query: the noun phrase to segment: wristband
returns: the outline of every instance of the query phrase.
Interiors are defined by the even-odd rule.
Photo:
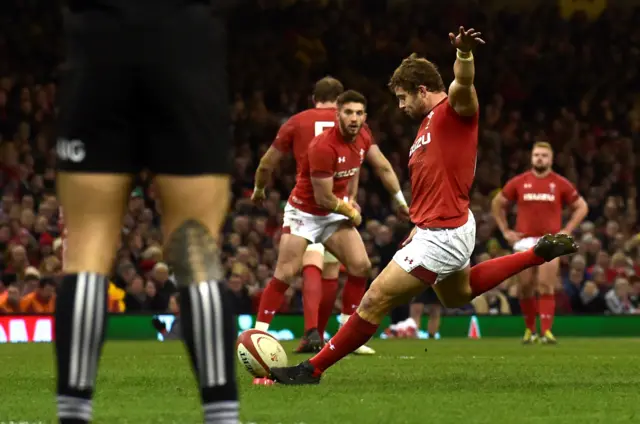
[[[344,200],[338,199],[338,201],[336,205],[333,210],[334,213],[337,213],[345,216],[351,219],[354,219],[352,218],[358,214],[357,210],[349,203],[342,201]]]
[[[399,205],[406,206],[407,204],[406,200],[401,190],[396,193],[395,192],[394,198]]]
[[[473,54],[471,51],[467,52],[465,52],[459,49],[457,49],[456,55],[458,60],[470,62],[474,60]]]

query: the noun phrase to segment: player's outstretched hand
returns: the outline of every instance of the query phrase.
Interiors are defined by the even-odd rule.
[[[449,33],[449,37],[452,45],[456,48],[464,52],[469,52],[473,50],[478,44],[486,44],[484,40],[480,38],[481,32],[477,32],[472,28],[466,31],[463,26],[460,26],[458,36],[453,33]]]
[[[410,216],[409,207],[406,205],[399,205],[396,212],[398,217],[402,220],[405,221],[410,221]]]
[[[518,241],[522,239],[523,235],[522,233],[511,230],[506,230],[503,235],[504,237],[510,245],[514,244]]]
[[[254,189],[253,194],[252,192],[251,200],[255,205],[259,206],[263,205],[262,204],[266,198],[266,194],[264,189]]]

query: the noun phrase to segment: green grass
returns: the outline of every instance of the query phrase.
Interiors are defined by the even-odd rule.
[[[328,372],[319,386],[303,387],[251,386],[251,376],[239,368],[243,423],[270,424],[348,424],[399,424],[403,423],[466,424],[549,424],[640,423],[640,339],[561,339],[558,346],[521,346],[517,340],[505,339],[482,340],[450,339],[437,341],[377,341],[370,345],[379,351],[375,357],[348,357]],[[96,423],[111,424],[179,423],[186,424],[202,422],[196,389],[184,350],[180,343],[138,342],[109,342],[105,348],[94,406]],[[11,422],[51,423],[55,414],[53,388],[52,346],[33,345],[0,345],[0,362],[2,369],[0,399],[0,424]],[[290,354],[290,364],[302,358]],[[285,343],[289,352],[295,343]]]

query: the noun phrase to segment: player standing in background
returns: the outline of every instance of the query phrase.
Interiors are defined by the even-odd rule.
[[[531,159],[532,169],[516,176],[507,182],[502,191],[495,196],[492,202],[492,213],[501,232],[516,252],[527,250],[536,244],[540,237],[548,233],[556,233],[571,234],[588,213],[588,205],[569,181],[552,170],[553,152],[551,145],[546,142],[536,142],[532,150]],[[557,343],[551,330],[555,311],[555,301],[554,288],[559,276],[559,261],[558,259],[525,270],[518,274],[520,303],[526,327],[523,342],[527,344],[538,341],[536,329],[536,314],[540,315],[540,340],[544,343]],[[517,206],[516,223],[515,231],[509,229],[505,212],[506,207],[514,202]],[[562,228],[562,211],[566,204],[572,209],[572,214],[566,225]],[[540,298],[536,300],[536,291]]]
[[[316,83],[313,94],[314,108],[299,113],[290,118],[280,129],[274,142],[261,159],[255,175],[255,188],[251,199],[259,205],[266,198],[265,187],[272,173],[284,155],[293,151],[297,169],[297,179],[301,179],[302,165],[307,158],[307,153],[310,142],[324,131],[335,126],[336,120],[336,100],[344,90],[341,82],[331,77],[325,77]],[[303,288],[303,301],[305,328],[305,333],[296,352],[303,353],[320,351],[324,343],[323,337],[325,328],[332,313],[338,290],[338,280],[340,269],[340,262],[320,243],[311,243],[307,248],[302,260]],[[341,319],[345,322],[358,306],[366,289],[366,279],[349,278],[343,289],[343,302]],[[374,171],[379,175],[385,185],[392,190],[399,186],[393,179],[393,171],[389,163],[374,143],[366,159],[373,158]],[[288,285],[269,284],[262,295],[266,305],[278,302]],[[264,313],[259,315],[255,328],[267,331],[275,310],[258,309]],[[347,197],[349,202],[354,202],[357,195],[358,176],[356,173],[350,181]],[[406,210],[406,202],[401,192],[395,194],[398,205]],[[354,353],[361,354],[374,354],[374,350],[364,345]],[[367,126],[363,123],[367,137],[372,138]]]
[[[303,111],[293,116],[282,125],[273,143],[261,159],[255,175],[255,187],[252,197],[253,202],[260,205],[266,197],[265,188],[269,179],[284,155],[293,153],[296,162],[297,176],[299,174],[311,140],[327,129],[335,126],[336,118],[336,100],[344,91],[343,84],[335,78],[325,77],[315,84],[313,95],[314,108]],[[313,243],[308,246],[302,260],[303,298],[305,333],[296,351],[300,353],[317,351],[322,347],[324,330],[332,312],[338,289],[338,280],[340,269],[340,263],[330,252],[326,251],[322,243]],[[364,292],[365,289],[349,284],[346,288],[347,298],[350,292]],[[264,331],[268,330],[268,323],[257,321],[256,328]],[[268,295],[272,290],[267,290],[263,295]]]
[[[474,178],[477,150],[479,105],[473,82],[475,73],[472,49],[479,43],[485,43],[477,32],[460,27],[458,35],[449,34],[452,45],[457,49],[457,58],[454,65],[455,78],[449,88],[448,96],[440,74],[434,64],[413,54],[402,62],[391,78],[389,85],[398,99],[400,108],[413,118],[422,119],[417,136],[409,153],[409,166],[412,189],[411,218],[416,226],[410,236],[410,242],[398,251],[387,267],[378,275],[365,295],[357,311],[321,351],[311,359],[293,367],[271,369],[272,378],[284,384],[318,384],[323,372],[373,336],[384,318],[391,309],[424,290],[425,285],[433,287],[444,307],[460,307],[523,269],[550,261],[557,257],[577,251],[577,247],[569,235],[546,235],[532,248],[526,251],[498,258],[470,267],[470,258],[475,246],[475,220],[469,208],[469,193]]]
[[[62,424],[88,423],[92,418],[92,401],[106,325],[108,279],[121,235],[122,222],[134,176],[145,168],[154,173],[163,209],[162,223],[167,260],[180,286],[180,306],[184,338],[199,385],[205,423],[238,423],[238,406],[234,348],[237,335],[226,284],[217,282],[224,275],[216,242],[229,205],[228,157],[230,150],[226,62],[226,36],[223,20],[213,11],[208,0],[69,0],[63,14],[68,57],[62,78],[57,150],[58,161],[57,188],[64,215],[67,247],[64,252],[64,275],[56,300],[55,320],[58,418]]]
[[[309,146],[307,155],[299,162],[300,169],[296,183],[285,209],[282,237],[280,241],[278,260],[274,274],[260,300],[256,327],[266,329],[281,305],[290,280],[299,272],[305,251],[310,243],[321,243],[345,265],[348,273],[348,285],[366,287],[371,265],[357,227],[362,219],[357,206],[353,200],[355,193],[353,188],[362,163],[366,159],[381,178],[386,189],[396,197],[402,196],[398,179],[388,161],[373,142],[370,132],[362,128],[366,119],[366,98],[359,93],[349,90],[340,95],[337,100],[337,124],[315,137]],[[399,209],[409,213],[404,198],[397,198],[401,205]],[[310,329],[319,338],[318,329]]]

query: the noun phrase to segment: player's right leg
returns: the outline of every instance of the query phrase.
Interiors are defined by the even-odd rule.
[[[59,169],[56,186],[60,202],[63,209],[66,229],[64,275],[56,296],[55,315],[55,356],[57,376],[57,403],[58,417],[61,423],[87,424],[92,418],[92,399],[97,376],[97,371],[106,329],[108,277],[120,238],[122,222],[132,179],[131,174],[138,170],[132,154],[134,140],[127,121],[130,114],[132,72],[119,56],[124,50],[124,39],[127,35],[123,31],[101,27],[112,34],[86,34],[80,29],[67,27],[69,68],[62,75],[58,129],[57,152]],[[108,51],[100,47],[109,44]]]
[[[371,268],[371,264],[368,258],[364,244],[358,231],[349,223],[343,222],[336,224],[335,228],[330,228],[325,232],[325,236],[330,232],[331,234],[324,243],[328,250],[334,254],[345,266],[347,270],[348,277],[343,289],[342,296],[342,312],[340,316],[340,322],[343,326],[355,311],[360,303],[364,295]],[[375,350],[367,346],[363,345],[354,351],[355,354],[362,355],[370,355],[375,354]]]
[[[327,250],[325,250],[324,257],[324,261],[322,279],[322,297],[319,310],[318,323],[318,330],[324,342],[325,338],[325,330],[330,319],[333,315],[334,308],[339,288],[338,280],[340,272],[341,265],[337,258]]]
[[[218,242],[220,230],[227,214],[230,198],[229,156],[231,152],[227,103],[226,50],[223,24],[205,4],[172,8],[172,14],[145,28],[144,47],[140,52],[138,75],[144,111],[139,117],[144,130],[144,155],[150,171],[154,173],[162,208],[162,224],[166,260],[172,268],[179,286],[180,296],[181,329],[197,382],[206,424],[236,424],[239,418],[238,394],[235,373],[235,343],[237,336],[230,292],[224,280],[224,270],[220,260]]]
[[[302,258],[310,241],[300,235],[290,233],[288,234],[283,234],[280,240],[278,251],[278,257],[274,274],[261,296],[260,300],[255,328],[263,331],[267,330],[275,314],[280,308],[285,298],[285,293],[289,288],[290,282],[298,273],[302,265]]]
[[[299,353],[311,353],[319,351],[322,347],[323,341],[322,337],[318,329],[319,325],[318,323],[320,306],[322,299],[322,277],[325,249],[321,243],[315,243],[308,246],[302,258],[302,267],[303,285],[302,289],[303,301],[303,308],[305,331],[300,343],[294,352]]]
[[[535,286],[534,282],[536,278],[536,267],[532,267],[521,272],[517,275],[518,281],[518,289],[519,301],[525,325],[525,333],[522,340],[523,344],[530,344],[538,342],[537,328],[537,303]]]
[[[407,272],[398,264],[394,258],[376,278],[364,296],[358,309],[332,339],[323,347],[322,351],[309,360],[296,366],[283,368],[272,368],[271,377],[281,383],[291,385],[318,384],[322,373],[327,369],[368,341],[375,333],[384,317],[396,306],[407,302],[425,288],[424,282]]]

